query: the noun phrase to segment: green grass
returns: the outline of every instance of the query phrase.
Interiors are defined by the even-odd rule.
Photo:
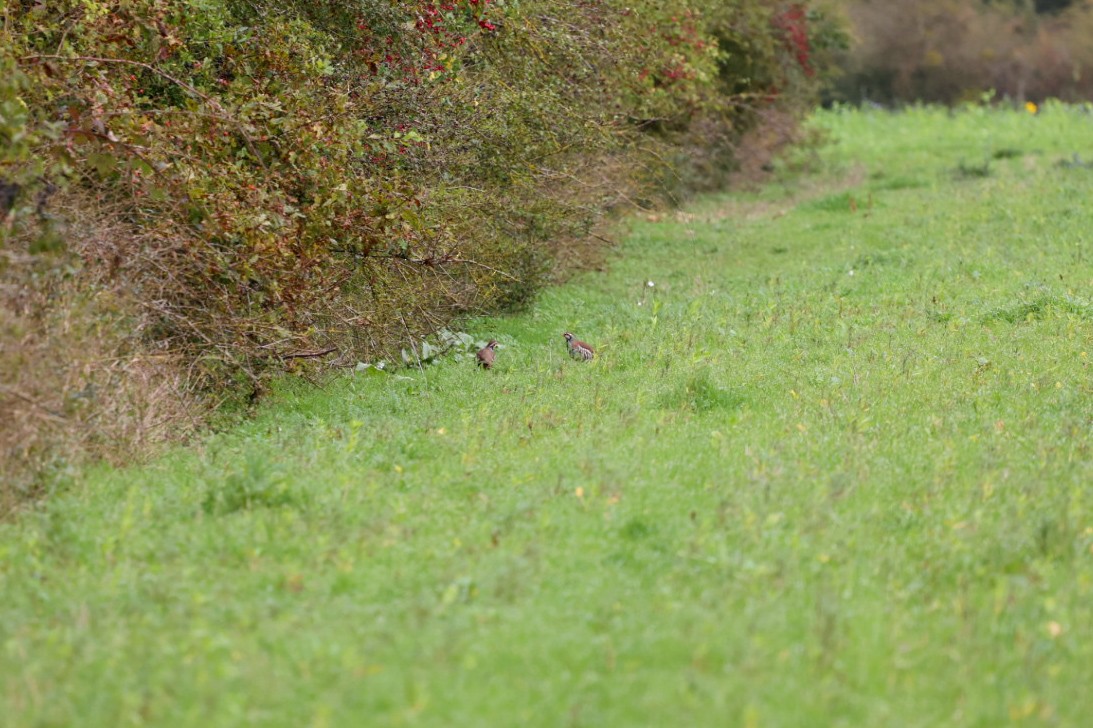
[[[286,381],[254,421],[144,468],[90,472],[34,511],[0,527],[0,715],[5,726],[184,726],[533,725],[554,726],[1083,725],[1093,710],[1093,210],[1093,171],[1056,162],[1093,153],[1093,114],[1051,104],[1038,116],[1006,111],[823,112],[812,121],[833,139],[819,154],[787,161],[781,181],[753,194],[709,198],[672,220],[635,223],[609,271],[546,293],[525,316],[475,323],[475,333],[503,342],[494,372],[451,361],[394,376],[344,376],[317,390]],[[597,361],[582,365],[564,357],[565,329],[601,348]],[[989,167],[983,177],[954,174],[962,164]]]

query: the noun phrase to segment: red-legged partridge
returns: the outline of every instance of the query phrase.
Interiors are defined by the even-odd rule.
[[[568,351],[571,357],[577,360],[586,361],[592,360],[595,355],[594,349],[588,344],[575,338],[571,333],[567,332],[563,334],[566,341]]]
[[[494,340],[490,340],[485,347],[477,352],[477,364],[486,370],[491,369],[494,363],[496,355],[496,349],[498,342]]]

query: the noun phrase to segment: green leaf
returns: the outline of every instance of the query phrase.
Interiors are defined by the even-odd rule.
[[[111,154],[103,152],[95,152],[88,156],[87,161],[96,171],[100,176],[106,176],[114,172],[118,165],[118,161],[117,157]]]

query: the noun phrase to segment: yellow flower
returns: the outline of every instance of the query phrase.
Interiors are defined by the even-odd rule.
[[[1029,114],[1035,114],[1038,112],[1038,108],[1037,104],[1031,101],[1025,103],[1025,108]]]

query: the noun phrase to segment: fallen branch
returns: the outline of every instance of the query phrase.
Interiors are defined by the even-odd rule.
[[[326,349],[315,351],[306,351],[280,355],[280,359],[293,359],[318,358],[337,351],[337,347],[330,347]]]

